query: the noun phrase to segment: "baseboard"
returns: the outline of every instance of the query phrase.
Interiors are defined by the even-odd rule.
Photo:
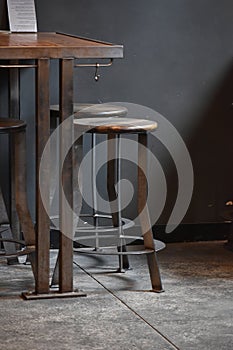
[[[155,239],[163,241],[164,243],[179,242],[205,241],[220,240],[228,240],[233,233],[233,224],[224,222],[225,223],[209,223],[187,224],[180,224],[175,230],[170,233],[165,233],[166,225],[157,225],[153,226],[153,235]],[[59,232],[55,230],[51,230],[50,235],[50,245],[51,249],[57,249],[59,246]]]
[[[233,224],[229,222],[223,222],[219,223],[210,223],[184,224],[180,224],[175,230],[170,233],[165,233],[166,225],[155,225],[153,228],[153,232],[154,238],[161,240],[166,243],[177,242],[201,241],[224,240],[228,240],[229,237],[233,230]]]

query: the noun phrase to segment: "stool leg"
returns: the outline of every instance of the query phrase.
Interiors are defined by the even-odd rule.
[[[161,292],[163,291],[158,262],[152,233],[149,215],[148,209],[146,204],[147,198],[147,181],[145,172],[147,168],[147,154],[146,150],[147,146],[147,134],[138,134],[138,211],[140,219],[141,228],[143,232],[144,245],[146,249],[152,249],[154,253],[147,254],[147,260],[150,276],[152,288],[152,291],[157,292]]]
[[[13,237],[10,225],[8,224],[0,224],[0,236],[2,240],[3,238],[3,242],[2,242],[5,252],[6,255],[11,254],[16,254],[16,244],[12,242],[7,242],[8,238],[9,240],[13,239]],[[11,258],[7,258],[7,264],[10,265],[14,265],[19,263],[17,257],[9,257]],[[5,240],[7,241],[4,241]]]
[[[120,154],[116,154],[116,140],[119,147],[119,139],[118,135],[112,134],[108,134],[108,154],[107,177],[107,186],[109,199],[110,203],[111,211],[113,226],[118,227],[122,231],[121,209],[120,204],[120,192],[116,193],[115,187],[116,171],[117,173],[117,182],[121,179],[119,178],[120,168]],[[127,255],[119,255],[119,272],[123,272],[125,270],[130,268],[128,257]],[[117,248],[119,252],[126,252],[126,243]]]
[[[79,165],[81,164],[83,156],[83,136],[82,136],[77,140],[76,140],[74,144],[73,161],[73,210],[75,213],[79,213],[79,215],[81,215],[82,205],[82,195],[81,195],[83,184],[83,176],[81,173],[81,177],[82,178],[78,177],[79,169]]]
[[[116,135],[114,134],[109,134],[108,137],[108,153],[107,174],[107,187],[108,195],[110,203],[111,213],[113,225],[114,227],[118,227],[120,223],[119,222],[119,215],[118,211],[119,209],[116,204],[117,196],[117,194],[115,188],[116,163],[116,152],[115,145]]]
[[[94,134],[91,134],[91,138],[92,158],[92,183],[92,191],[93,205],[92,212],[94,224],[94,227],[98,227],[99,223],[98,216],[98,211],[97,196],[96,177],[96,148],[95,150],[96,142],[96,134],[92,133]],[[99,236],[98,232],[96,232],[95,237],[95,250],[98,250],[100,245],[99,242]]]
[[[0,237],[3,239],[12,239],[17,237],[14,237],[12,231],[11,226],[9,223],[9,221],[4,201],[1,189],[0,187],[0,221]],[[12,254],[16,253],[16,244],[3,241],[3,246],[6,254]],[[18,258],[16,257],[7,258],[7,264],[11,265],[18,264]]]
[[[11,178],[10,185],[10,212],[10,221],[12,233],[14,238],[18,240],[20,240],[20,225],[17,213],[15,202],[15,189],[14,176],[15,170],[14,172],[15,161],[15,157],[13,143],[14,135],[9,134],[10,148],[10,165],[11,169],[10,174]]]
[[[27,199],[26,182],[26,137],[25,132],[20,132],[13,135],[13,141],[15,156],[15,165],[14,169],[15,185],[15,196],[16,208],[19,219],[20,224],[23,232],[25,243],[27,247],[35,247],[35,233],[33,224],[28,207]],[[34,275],[35,275],[35,252],[32,252],[29,257]]]

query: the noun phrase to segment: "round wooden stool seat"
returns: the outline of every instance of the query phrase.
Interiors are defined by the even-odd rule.
[[[16,119],[6,118],[0,118],[0,133],[18,132],[26,129],[26,124],[24,121]]]
[[[122,117],[126,116],[128,111],[125,107],[118,105],[108,104],[102,103],[104,104],[91,104],[75,103],[74,106],[74,110],[75,116],[76,118],[80,118],[91,117],[89,118],[98,117],[116,117],[114,116]],[[51,116],[57,118],[59,115],[59,105],[51,105],[50,108]]]
[[[115,134],[115,133],[119,134],[124,133],[140,133],[151,132],[157,128],[157,124],[156,122],[144,119],[128,118],[108,117],[110,118],[83,118],[74,120],[74,124],[82,130],[87,132],[100,133],[111,133]]]

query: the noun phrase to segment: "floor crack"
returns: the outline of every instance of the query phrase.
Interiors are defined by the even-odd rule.
[[[79,268],[96,282],[100,285],[109,293],[121,303],[135,315],[141,320],[145,323],[151,328],[161,337],[167,342],[168,342],[171,347],[173,347],[173,349],[180,350],[177,346],[162,333],[155,327],[149,322],[144,318],[136,311],[131,307],[123,300],[118,296],[111,290],[108,288],[102,283],[97,279],[89,272],[80,265],[74,261],[73,263]]]

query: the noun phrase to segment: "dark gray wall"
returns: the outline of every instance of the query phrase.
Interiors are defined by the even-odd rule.
[[[233,132],[232,98],[233,92],[233,4],[231,0],[148,0],[144,2],[139,0],[97,1],[93,0],[65,1],[41,1],[37,2],[39,30],[57,30],[123,44],[125,48],[125,58],[115,62],[112,68],[104,70],[101,80],[96,84],[93,80],[93,71],[81,71],[77,77],[77,98],[81,101],[125,101],[148,106],[164,115],[177,129],[185,141],[190,152],[193,163],[195,176],[195,188],[190,208],[184,222],[209,222],[222,221],[221,212],[226,200],[233,197],[233,168],[232,164],[233,156],[232,138]],[[169,199],[161,221],[165,221],[174,201],[177,187],[175,174],[172,165],[166,170],[168,181]]]
[[[65,0],[36,0],[39,31],[59,31],[121,44],[125,46],[125,59],[116,60],[113,67],[101,70],[102,76],[97,84],[93,79],[94,70],[90,69],[76,71],[75,86],[76,100],[95,102],[122,101],[145,105],[157,111],[167,118],[177,129],[185,141],[191,155],[194,168],[195,184],[193,198],[184,222],[189,223],[222,221],[221,213],[226,201],[233,198],[233,168],[232,164],[233,158],[232,136],[233,132],[232,98],[233,92],[233,2],[229,0],[136,0],[132,1],[126,0]],[[165,210],[160,219],[160,223],[165,223],[174,203],[177,189],[177,182],[174,166],[168,155],[165,162],[163,158],[164,151],[162,146],[158,144],[158,155],[164,165],[168,182],[168,199]],[[57,102],[56,78],[57,74],[56,64],[53,64],[51,103]],[[31,105],[24,104],[24,117],[29,119]]]

